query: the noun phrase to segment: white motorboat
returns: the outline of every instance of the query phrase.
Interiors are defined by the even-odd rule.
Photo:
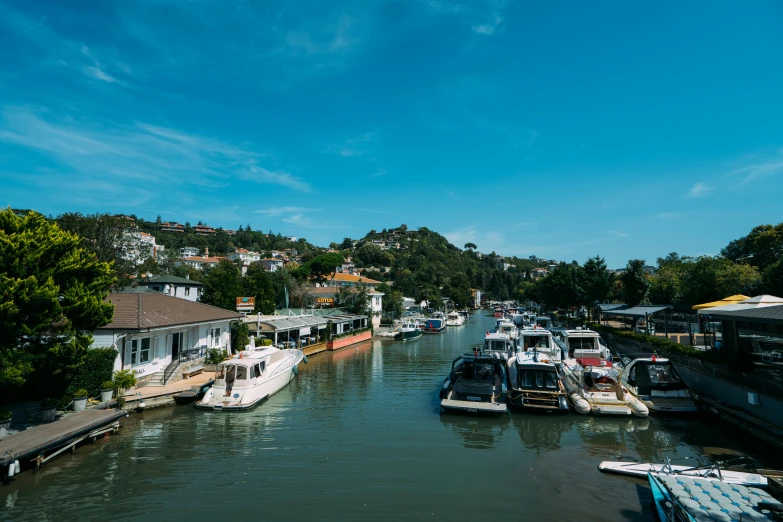
[[[305,359],[303,352],[297,349],[280,349],[272,347],[248,348],[232,358],[223,362],[218,365],[213,385],[195,406],[202,409],[223,410],[246,410],[255,406],[287,385],[298,372],[298,364]]]
[[[565,359],[562,364],[563,382],[573,406],[578,413],[585,414],[589,413],[613,415],[634,415],[640,417],[645,417],[650,413],[647,407],[622,386],[618,369],[611,366],[611,362],[604,360],[602,365],[595,366],[589,365],[585,367],[578,363],[576,359]]]
[[[520,329],[518,343],[521,351],[526,352],[530,352],[535,351],[541,354],[547,355],[552,362],[559,367],[563,358],[563,350],[559,345],[555,343],[552,333],[548,330],[536,326]]]
[[[515,343],[518,336],[518,331],[514,323],[507,320],[498,320],[496,326],[496,332],[501,333],[507,335]]]
[[[650,463],[633,463],[618,461],[602,461],[598,467],[600,471],[609,473],[629,476],[644,477],[650,474],[657,476],[662,475],[673,475],[720,481],[731,484],[737,484],[746,486],[763,487],[768,486],[768,479],[760,474],[726,470],[720,468],[724,463],[711,464],[707,466],[695,466],[674,465],[668,462],[662,464]]]
[[[452,311],[446,315],[446,325],[451,327],[456,326],[461,326],[465,324],[465,320],[463,316],[457,311]]]
[[[508,360],[508,401],[511,408],[567,412],[569,408],[566,392],[554,361],[548,354],[536,351],[534,347],[532,350],[519,352]]]
[[[481,351],[494,357],[499,359],[508,360],[517,350],[515,342],[506,334],[498,332],[486,332],[485,339],[483,344],[481,347]],[[479,349],[477,344],[476,350]]]
[[[624,358],[623,363],[622,384],[637,398],[647,406],[650,411],[660,413],[690,413],[698,410],[687,384],[682,380],[671,361],[653,354],[651,357],[634,359]]]
[[[593,365],[598,366],[602,365],[601,361],[603,361],[605,366],[607,361],[611,363],[612,358],[609,348],[606,346],[598,333],[589,329],[578,328],[571,330],[558,330],[555,340],[562,348],[564,352],[564,357],[576,359],[579,364],[583,366]]]

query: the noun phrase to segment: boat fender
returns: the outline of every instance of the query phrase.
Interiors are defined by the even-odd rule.
[[[292,368],[292,370],[294,374],[294,375],[298,375],[298,368],[295,364]]]
[[[306,365],[308,363],[308,359],[306,355],[304,355],[303,357],[303,361]]]
[[[566,397],[561,395],[559,398],[559,409],[564,410],[568,410],[569,408],[568,403]]]
[[[19,460],[15,460],[13,464],[15,468],[15,474],[19,474],[21,472],[21,468]]]
[[[9,478],[9,479],[13,477],[15,472],[15,462],[12,462],[8,465],[7,470],[7,478]]]

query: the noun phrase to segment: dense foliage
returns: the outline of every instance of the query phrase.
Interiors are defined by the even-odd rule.
[[[65,394],[72,395],[79,389],[87,389],[91,396],[96,396],[103,388],[104,382],[112,380],[114,364],[118,354],[117,350],[110,348],[95,348],[87,351],[81,364],[76,370],[73,378],[70,382]]]
[[[47,391],[50,395],[64,390],[67,382],[83,363],[88,348],[92,341],[90,333],[111,321],[114,306],[104,301],[115,280],[110,262],[101,261],[95,253],[85,248],[80,238],[34,212],[21,216],[8,209],[0,210],[0,353],[0,386],[21,386],[34,375],[39,391]]]

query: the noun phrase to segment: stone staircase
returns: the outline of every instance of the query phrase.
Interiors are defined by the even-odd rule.
[[[150,387],[161,387],[165,385],[164,380],[164,372],[160,371],[153,374],[148,377],[145,381],[145,386]]]

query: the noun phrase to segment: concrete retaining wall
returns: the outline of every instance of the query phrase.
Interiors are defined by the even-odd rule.
[[[678,372],[691,389],[698,393],[722,402],[732,407],[743,410],[760,419],[773,424],[780,425],[783,420],[783,401],[758,393],[758,406],[750,405],[748,398],[748,393],[754,391],[741,386],[703,373],[681,365],[675,364]]]

